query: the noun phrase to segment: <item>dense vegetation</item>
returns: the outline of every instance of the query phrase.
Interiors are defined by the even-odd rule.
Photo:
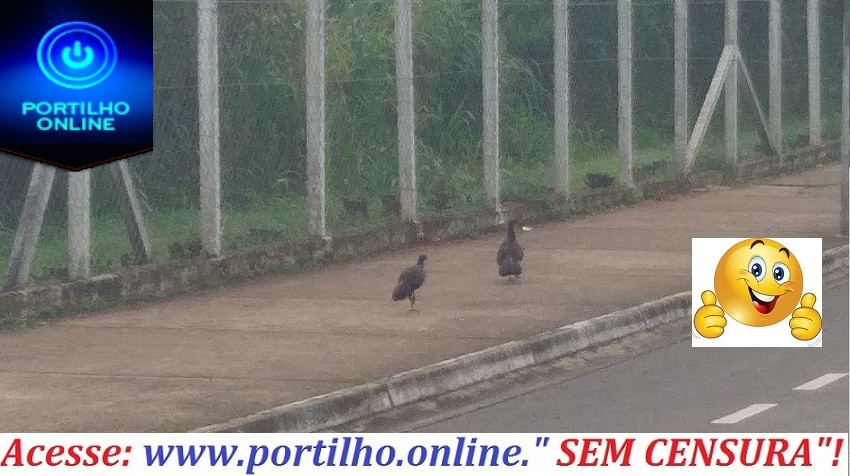
[[[305,196],[305,112],[303,0],[222,2],[220,7],[223,206],[226,246],[231,248],[303,237],[306,230]],[[392,0],[328,0],[327,51],[329,224],[336,233],[376,225],[387,218],[386,204],[397,188],[397,170]],[[418,179],[422,212],[434,215],[482,205],[480,27],[480,0],[422,0],[414,3]],[[156,1],[155,5],[156,111],[156,151],[151,157],[132,160],[159,258],[180,254],[186,243],[197,239],[197,173],[196,6],[191,2]],[[553,184],[553,56],[551,0],[500,1],[503,190],[506,200],[535,200],[545,196]],[[587,172],[616,173],[617,98],[616,39],[616,1],[571,1],[571,82],[573,183],[579,189]],[[634,3],[636,152],[638,163],[672,162],[673,96],[672,2]],[[786,141],[792,146],[805,141],[807,108],[805,0],[785,0],[784,4],[784,98]],[[691,115],[695,118],[711,78],[723,41],[723,1],[701,1],[691,4]],[[95,171],[95,261],[99,269],[115,268],[129,248],[106,171]],[[823,91],[827,137],[837,137],[840,88],[841,0],[822,1]],[[767,91],[767,3],[762,1],[741,2],[741,42],[760,92]],[[0,270],[6,257],[25,189],[29,164],[15,159],[2,159],[3,177],[0,181]],[[42,274],[64,264],[64,187],[58,180],[37,261]],[[752,154],[758,146],[749,100],[741,107],[742,153]],[[702,167],[723,167],[719,135],[723,119],[717,119],[701,161]]]

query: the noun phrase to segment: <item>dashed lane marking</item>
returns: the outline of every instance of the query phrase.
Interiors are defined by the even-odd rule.
[[[728,415],[712,422],[714,424],[734,424],[777,406],[776,404],[754,404],[737,412]]]
[[[848,373],[828,373],[822,376],[805,383],[793,389],[795,390],[806,391],[817,390],[838,380],[848,375]]]

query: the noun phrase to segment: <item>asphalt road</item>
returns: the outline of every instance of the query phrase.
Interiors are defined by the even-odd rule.
[[[472,408],[467,412],[455,412],[441,421],[439,414],[432,417],[429,423],[411,430],[424,432],[848,432],[848,284],[844,283],[825,291],[823,348],[767,349],[721,349],[691,348],[690,339],[666,346],[528,393]]]

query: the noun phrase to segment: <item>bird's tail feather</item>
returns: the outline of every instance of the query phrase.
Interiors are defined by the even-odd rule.
[[[522,269],[520,263],[512,258],[508,258],[500,263],[499,268],[499,275],[503,277],[506,276],[518,276],[522,273]]]
[[[404,299],[408,297],[410,293],[410,284],[404,281],[400,281],[395,288],[393,292],[392,297],[393,301],[399,301]]]

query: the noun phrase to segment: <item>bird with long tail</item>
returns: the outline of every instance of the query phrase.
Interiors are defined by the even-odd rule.
[[[514,228],[517,220],[510,220],[507,225],[507,234],[505,239],[500,246],[497,252],[496,260],[498,267],[499,276],[511,279],[519,277],[522,273],[522,268],[521,263],[524,257],[524,252],[522,246],[518,243]]]

